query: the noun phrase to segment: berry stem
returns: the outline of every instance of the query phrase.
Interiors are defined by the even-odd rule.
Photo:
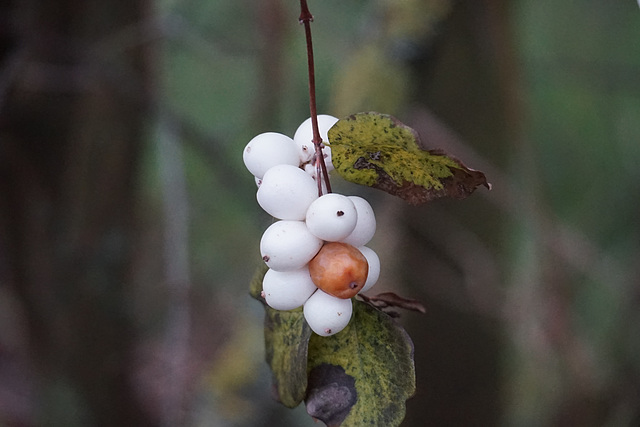
[[[299,22],[304,25],[305,31],[307,49],[308,67],[309,95],[310,115],[312,124],[313,138],[313,142],[315,149],[315,154],[316,164],[315,162],[319,196],[323,195],[322,188],[322,180],[324,179],[327,190],[327,193],[332,193],[331,189],[330,182],[322,150],[322,139],[320,135],[317,117],[315,82],[314,60],[313,51],[311,29],[310,23],[313,21],[313,17],[309,10],[306,0],[300,0],[301,12],[299,18]]]

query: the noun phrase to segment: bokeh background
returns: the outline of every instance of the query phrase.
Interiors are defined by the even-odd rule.
[[[291,135],[309,114],[303,29],[298,23],[299,3],[293,0],[133,0],[129,2],[2,0],[0,4],[0,426],[315,426],[302,407],[290,411],[272,400],[262,341],[263,308],[248,296],[248,284],[259,262],[258,241],[270,221],[255,202],[255,183],[242,164],[241,149],[258,132],[276,131]],[[465,201],[440,200],[420,207],[332,178],[337,191],[368,197],[378,216],[378,232],[371,245],[382,258],[383,274],[373,292],[389,290],[424,302],[427,314],[404,313],[400,320],[414,340],[418,390],[408,404],[404,426],[640,426],[640,10],[636,1],[469,0],[311,0],[319,111],[339,117],[364,110],[393,114],[419,131],[426,146],[444,149],[487,175],[494,189],[480,189]]]

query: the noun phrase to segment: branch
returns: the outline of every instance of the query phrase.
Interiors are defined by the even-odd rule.
[[[329,178],[322,150],[322,139],[319,132],[319,128],[317,118],[314,61],[311,30],[310,24],[314,19],[308,8],[307,0],[300,0],[301,9],[301,13],[299,17],[299,22],[304,25],[307,49],[308,65],[309,94],[310,114],[312,125],[313,137],[312,141],[315,148],[316,171],[318,188],[318,195],[322,196],[322,180],[324,179],[328,193],[332,192]]]

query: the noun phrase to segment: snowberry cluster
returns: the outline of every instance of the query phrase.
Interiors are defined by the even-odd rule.
[[[312,142],[311,118],[300,125],[292,139],[285,135],[271,132],[261,134],[253,138],[244,148],[243,159],[248,170],[255,176],[258,186],[257,201],[264,210],[277,219],[263,234],[260,244],[262,258],[269,268],[263,279],[263,296],[270,307],[279,310],[290,310],[302,306],[305,319],[314,332],[323,336],[333,335],[346,327],[352,315],[352,297],[374,285],[380,273],[380,263],[377,254],[366,246],[376,231],[376,220],[370,204],[364,198],[325,192],[319,197],[316,170],[315,148]],[[327,115],[318,115],[318,122],[321,138],[326,141],[328,131],[338,119]],[[323,153],[327,170],[332,170],[330,147],[324,147]]]

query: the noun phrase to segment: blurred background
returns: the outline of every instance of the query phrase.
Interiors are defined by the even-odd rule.
[[[290,135],[309,114],[303,29],[298,23],[299,3],[292,0],[133,0],[129,2],[2,0],[0,4],[0,426],[315,426],[302,407],[290,411],[273,401],[263,346],[261,305],[248,296],[248,284],[259,262],[258,242],[270,220],[255,202],[255,183],[241,162],[242,147],[256,134],[272,130]],[[383,273],[373,293],[390,290],[425,303],[427,314],[404,313],[400,320],[415,342],[417,393],[407,404],[406,426],[640,426],[640,11],[635,1],[471,0],[311,0],[319,112],[340,117],[363,110],[393,114],[419,131],[426,147],[444,149],[486,174],[494,190],[480,189],[465,201],[442,200],[415,208],[384,194],[333,179],[337,191],[366,196],[377,211],[378,231],[371,246],[381,256]]]

